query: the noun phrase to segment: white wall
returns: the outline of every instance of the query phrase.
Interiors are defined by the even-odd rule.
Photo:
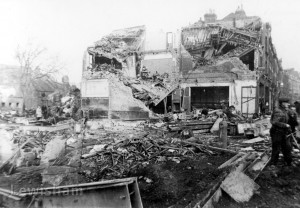
[[[109,97],[109,84],[107,79],[96,79],[94,80],[83,80],[81,84],[81,89],[82,97],[97,97],[95,98],[104,97]]]
[[[160,74],[166,73],[171,74],[175,72],[176,70],[176,60],[173,58],[171,53],[167,52],[168,53],[150,54],[146,54],[143,59],[141,63],[142,67],[144,66],[149,70],[150,74],[151,75],[155,73],[156,71]]]
[[[144,49],[145,51],[154,50],[166,50],[167,40],[167,34],[168,32],[172,32],[173,34],[173,48],[178,48],[180,37],[180,31],[178,30],[170,30],[160,29],[148,27],[146,29],[145,45]]]

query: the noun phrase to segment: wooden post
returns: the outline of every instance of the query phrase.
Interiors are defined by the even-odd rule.
[[[167,97],[163,99],[164,107],[164,114],[167,114]]]
[[[223,120],[224,121],[221,121],[219,125],[220,133],[220,139],[222,142],[222,148],[227,149],[227,126],[228,126],[227,122]]]

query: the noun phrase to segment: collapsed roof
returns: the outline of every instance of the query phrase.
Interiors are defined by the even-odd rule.
[[[260,36],[259,31],[261,27],[261,22],[260,18],[256,17],[247,18],[241,19],[240,27],[232,26],[234,20],[229,21],[226,19],[207,24],[201,22],[196,23],[193,25],[182,29],[182,44],[185,49],[193,57],[194,69],[201,66],[214,65],[220,60],[225,59],[232,57],[236,57],[240,58],[253,51],[254,49],[259,48]]]
[[[104,56],[111,59],[114,58],[119,61],[117,62],[123,63],[128,56],[133,53],[139,51],[142,47],[144,39],[145,33],[145,26],[138,26],[134,27],[122,29],[121,29],[113,31],[112,33],[108,35],[103,37],[102,39],[96,42],[94,47],[89,48],[88,51],[89,53],[97,55]]]

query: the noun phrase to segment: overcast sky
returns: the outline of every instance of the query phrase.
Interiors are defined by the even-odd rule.
[[[18,64],[14,58],[15,51],[18,45],[24,46],[29,42],[40,45],[48,49],[48,53],[54,56],[59,56],[60,60],[64,62],[66,70],[60,74],[69,76],[71,82],[80,82],[81,76],[83,52],[89,46],[106,34],[116,29],[140,25],[145,25],[151,27],[164,28],[167,30],[172,30],[195,22],[201,18],[209,9],[213,9],[217,15],[219,19],[236,10],[238,6],[242,4],[245,11],[248,16],[260,16],[262,20],[270,22],[272,26],[272,31],[273,41],[277,49],[278,57],[283,59],[283,68],[294,68],[300,71],[300,40],[298,37],[300,22],[300,0],[0,0],[0,64],[9,64],[16,65]]]

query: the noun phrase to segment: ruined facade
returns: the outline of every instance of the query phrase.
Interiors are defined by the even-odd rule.
[[[117,30],[106,36],[87,49],[84,60],[82,87],[84,97],[82,101],[84,111],[98,111],[98,117],[109,117],[122,118],[130,112],[148,116],[142,113],[146,109],[150,109],[156,112],[165,113],[169,110],[179,112],[183,109],[189,112],[195,108],[207,108],[216,109],[222,107],[222,103],[228,106],[233,105],[247,117],[260,112],[264,109],[271,111],[275,105],[275,98],[278,97],[282,74],[281,61],[277,58],[277,54],[271,38],[271,27],[269,23],[263,23],[260,18],[255,16],[251,17],[247,16],[243,8],[239,8],[219,21],[213,12],[204,15],[204,21],[200,20],[194,24],[175,32],[161,31],[154,33],[142,26]],[[113,78],[132,89],[128,96],[133,97],[132,106],[124,104],[122,108],[112,108],[115,94],[111,93]],[[150,77],[156,74],[163,76],[159,82],[140,79],[141,71],[145,66]],[[143,106],[139,101],[143,101],[145,108],[136,108]],[[120,112],[115,117],[112,112]],[[96,89],[97,93],[89,94]],[[156,38],[156,43],[150,40]]]
[[[179,71],[177,59],[173,58],[178,56],[174,48],[174,37],[163,34],[163,37],[170,41],[157,43],[156,47],[152,46],[150,38],[145,39],[147,31],[145,26],[138,26],[114,31],[110,34],[104,37],[93,46],[88,48],[84,56],[82,82],[81,86],[82,90],[82,112],[92,118],[106,118],[130,120],[143,119],[148,118],[149,114],[149,109],[153,109],[165,99],[178,85],[175,74]],[[149,78],[145,79],[139,79],[143,67],[147,68]],[[159,72],[160,78],[156,79],[150,77]],[[148,32],[147,37],[152,37]],[[165,106],[160,107],[165,109]]]
[[[261,112],[262,107],[272,110],[280,85],[282,70],[281,64],[277,57],[276,51],[271,38],[271,29],[270,24],[262,22],[259,17],[247,17],[243,9],[239,8],[236,12],[230,14],[221,20],[198,22],[182,29],[182,44],[184,53],[181,56],[181,86],[184,90],[183,102],[186,109],[190,111],[193,107],[198,108],[220,108],[220,104],[224,103],[228,106],[233,105],[246,116]]]

